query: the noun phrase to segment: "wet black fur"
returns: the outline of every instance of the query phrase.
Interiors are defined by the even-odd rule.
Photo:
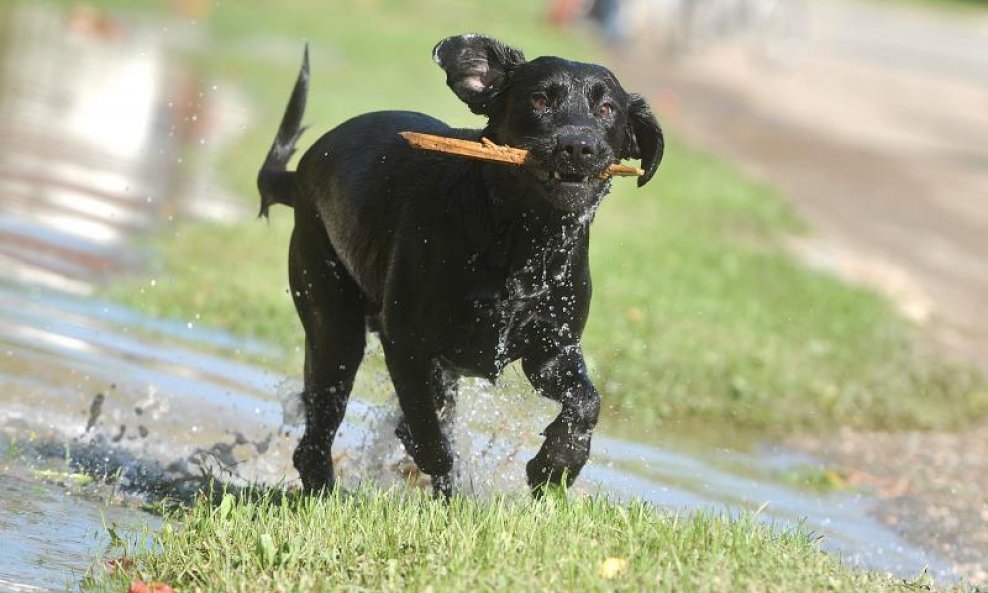
[[[290,244],[289,267],[291,290],[306,335],[305,388],[306,429],[293,458],[307,491],[334,486],[330,450],[363,355],[367,330],[378,332],[404,417],[396,432],[421,470],[432,476],[436,493],[450,496],[454,455],[447,435],[459,376],[482,376],[494,381],[507,363],[521,359],[524,372],[539,393],[562,404],[558,417],[544,430],[545,442],[527,466],[528,483],[537,491],[542,485],[574,481],[588,458],[592,431],[597,421],[601,400],[587,372],[580,344],[590,305],[591,283],[588,261],[589,225],[611,182],[598,176],[611,162],[639,157],[646,174],[637,181],[642,186],[655,174],[663,153],[662,131],[642,97],[625,92],[609,69],[547,56],[527,62],[521,52],[481,35],[449,37],[435,46],[434,59],[447,73],[447,84],[474,112],[489,118],[485,130],[451,129],[439,120],[420,113],[392,111],[362,114],[329,131],[304,154],[295,173],[284,170],[300,133],[309,76],[307,55],[275,142],[258,176],[262,215],[276,202],[294,207],[295,225]],[[472,139],[481,138],[530,150],[542,167],[528,168],[479,162],[410,148],[397,133],[408,130]]]

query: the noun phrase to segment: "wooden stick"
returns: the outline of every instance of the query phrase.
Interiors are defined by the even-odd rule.
[[[409,131],[399,133],[413,147],[417,149],[428,150],[457,155],[486,161],[537,167],[540,165],[530,159],[529,151],[504,145],[498,145],[485,137],[478,142]],[[644,174],[643,170],[636,167],[619,164],[611,164],[601,177],[622,176],[640,176]]]

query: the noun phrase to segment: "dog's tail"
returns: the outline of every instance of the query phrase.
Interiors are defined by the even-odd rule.
[[[258,174],[257,183],[261,198],[259,216],[267,217],[270,206],[278,202],[293,208],[296,194],[295,172],[287,171],[287,164],[296,149],[295,144],[305,129],[301,124],[307,98],[309,79],[309,64],[308,45],[306,44],[301,68],[275,139]]]

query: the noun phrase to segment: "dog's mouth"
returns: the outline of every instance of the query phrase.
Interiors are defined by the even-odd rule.
[[[558,171],[550,171],[542,169],[532,169],[533,174],[540,180],[545,183],[552,184],[579,185],[586,185],[601,178],[599,176],[576,173],[566,173]]]
[[[569,212],[582,211],[592,207],[606,192],[607,179],[599,173],[582,171],[578,172],[554,170],[541,168],[529,168],[528,170],[541,186],[541,192],[555,208]]]

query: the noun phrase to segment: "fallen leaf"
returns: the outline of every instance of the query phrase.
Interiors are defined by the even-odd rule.
[[[628,560],[623,558],[609,557],[601,563],[598,571],[599,577],[606,579],[613,579],[622,575],[627,568]]]
[[[131,583],[128,593],[174,593],[173,587],[165,583],[156,581],[149,582],[139,581],[135,581]]]

